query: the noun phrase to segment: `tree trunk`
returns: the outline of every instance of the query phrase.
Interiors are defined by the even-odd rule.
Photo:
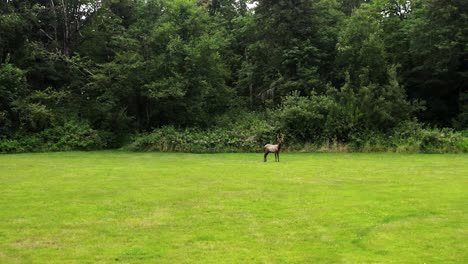
[[[64,26],[64,30],[63,49],[63,54],[68,57],[70,56],[70,32],[69,27],[67,10],[65,5],[64,0],[61,0],[62,4],[63,13],[64,19],[63,17]]]

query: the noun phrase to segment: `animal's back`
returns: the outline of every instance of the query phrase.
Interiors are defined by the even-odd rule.
[[[267,144],[264,146],[264,151],[274,152],[277,151],[277,145]]]

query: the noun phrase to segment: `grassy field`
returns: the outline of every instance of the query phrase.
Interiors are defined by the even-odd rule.
[[[263,163],[261,154],[198,154],[112,152],[110,151],[4,155],[0,155],[0,263],[315,263],[468,263],[468,155],[366,154],[282,154],[280,163],[273,163],[274,157],[270,155],[268,163]]]

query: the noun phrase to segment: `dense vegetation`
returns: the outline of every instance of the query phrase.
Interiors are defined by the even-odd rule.
[[[296,0],[286,1],[262,0],[258,1],[236,0],[0,0],[0,152],[10,152],[108,148],[119,147],[131,142],[128,148],[185,151],[252,151],[274,138],[278,130],[285,134],[289,147],[297,149],[342,148],[356,150],[378,150],[447,152],[468,150],[465,130],[468,126],[468,0]]]

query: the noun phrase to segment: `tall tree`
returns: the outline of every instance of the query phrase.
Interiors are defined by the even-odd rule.
[[[355,11],[347,20],[339,35],[339,40],[337,46],[338,54],[336,64],[339,70],[338,77],[344,80],[345,72],[349,74],[351,84],[355,86],[367,85],[371,83],[382,85],[387,82],[387,67],[388,67],[385,49],[384,37],[384,33],[381,26],[382,16],[379,12],[379,9],[372,5],[365,4]]]
[[[412,97],[426,100],[427,110],[421,116],[422,120],[445,126],[450,125],[452,120],[460,111],[460,99],[462,94],[468,91],[468,1],[429,0],[427,1],[413,1],[411,15],[408,20],[408,33],[410,44],[409,53],[412,61],[406,67],[404,78],[409,93]]]
[[[386,50],[385,43],[384,20],[388,18],[382,15],[382,6],[378,5],[364,4],[357,8],[347,20],[339,35],[337,65],[340,69],[338,77],[344,78],[345,82],[340,92],[336,96],[343,108],[334,112],[342,114],[333,119],[339,120],[351,113],[356,113],[355,117],[346,119],[358,121],[353,126],[359,126],[359,130],[388,131],[400,122],[409,118],[419,108],[419,104],[412,104],[407,100],[405,90],[399,83],[396,69],[397,65],[392,65]]]
[[[264,0],[259,2],[255,9],[255,41],[249,46],[246,61],[243,65],[242,74],[239,81],[240,89],[247,90],[247,86],[253,88],[249,91],[261,101],[275,100],[281,96],[296,90],[305,95],[313,91],[321,91],[324,82],[328,81],[331,68],[331,63],[334,59],[334,48],[337,37],[337,25],[341,19],[341,13],[335,0],[311,0],[277,1]]]
[[[226,44],[219,30],[213,25],[211,20],[204,8],[196,5],[193,1],[180,0],[178,1],[157,1],[141,2],[138,8],[138,18],[135,23],[130,25],[126,33],[115,39],[118,51],[113,60],[102,65],[93,87],[98,87],[103,94],[113,93],[112,98],[119,98],[118,106],[124,106],[129,115],[133,117],[138,128],[148,129],[166,124],[187,125],[208,125],[209,115],[226,111],[233,93],[225,84],[226,68],[221,59],[220,51]]]

